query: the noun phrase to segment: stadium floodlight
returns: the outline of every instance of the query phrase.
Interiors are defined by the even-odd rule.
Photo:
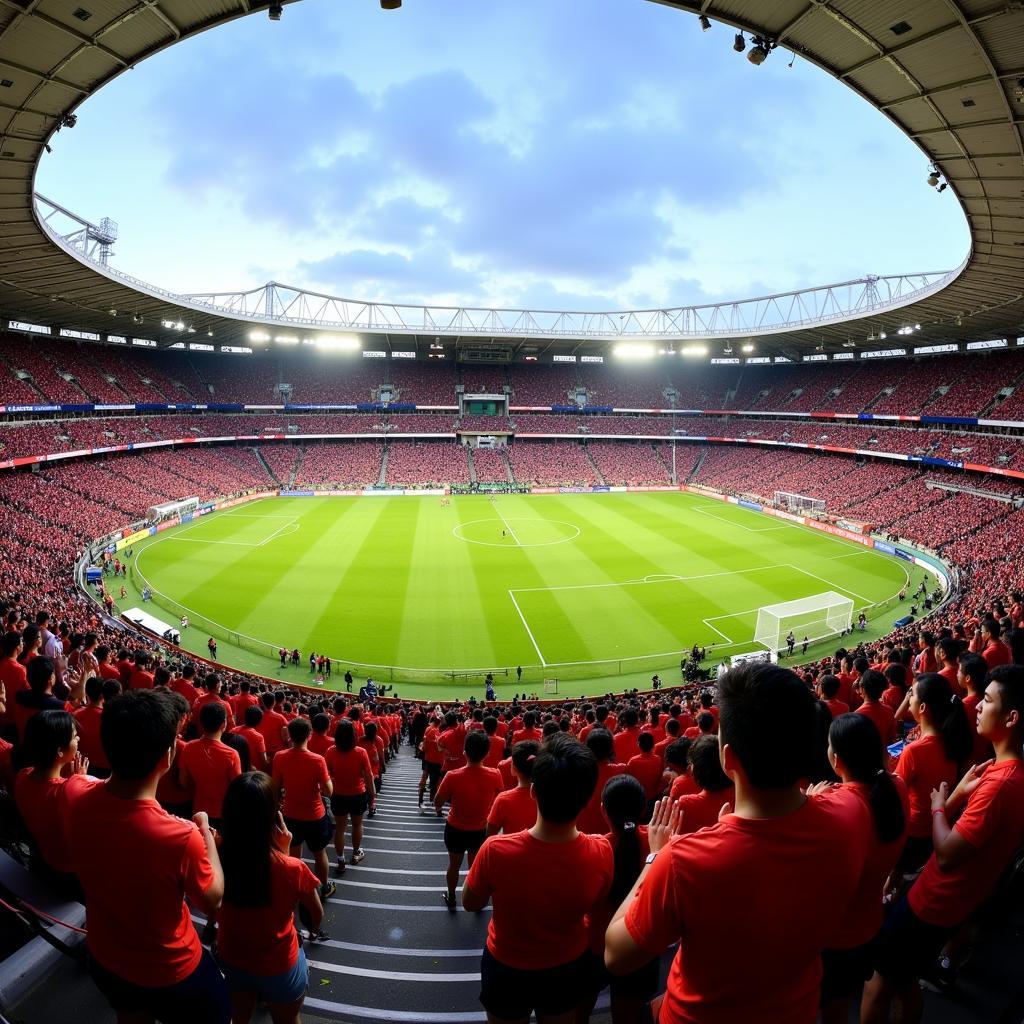
[[[929,175],[927,179],[927,184],[932,187],[939,185],[940,175],[938,169],[933,167],[930,171]]]
[[[271,341],[271,335],[264,331],[253,330],[249,332],[248,338],[251,342],[266,343]]]
[[[648,343],[642,342],[622,342],[615,345],[613,350],[614,354],[617,358],[628,360],[643,360],[652,358],[655,354],[654,346]]]
[[[298,345],[300,340],[297,335],[292,335],[284,334],[282,335],[275,335],[273,339],[275,343],[289,345]]]
[[[680,354],[691,357],[697,357],[706,356],[709,350],[707,346],[702,344],[691,344],[680,349]]]
[[[358,351],[361,347],[360,339],[355,335],[316,335],[314,341],[315,346],[323,351],[340,352],[347,352]]]
[[[704,32],[708,31],[711,27],[711,23],[707,16],[702,13],[699,17],[699,23],[701,28]]]
[[[745,38],[742,32],[736,34],[733,46],[733,49],[737,52],[742,53],[746,48],[746,43]]]
[[[271,3],[268,8],[268,16],[271,21],[281,21],[283,10],[283,5],[280,3]]]
[[[751,343],[747,343],[743,345],[742,350],[743,352],[748,354],[754,352],[756,347]]]
[[[797,643],[802,643],[805,636],[811,642],[841,635],[852,627],[854,606],[853,600],[833,591],[829,591],[801,599],[765,606],[759,608],[753,641],[771,651],[781,651],[785,646],[785,636],[792,631]]]
[[[759,36],[755,36],[753,41],[754,45],[747,54],[747,58],[749,62],[756,66],[761,65],[765,60],[774,46],[772,42]]]
[[[402,4],[402,0],[380,0],[380,5],[383,10],[396,10],[401,8]]]

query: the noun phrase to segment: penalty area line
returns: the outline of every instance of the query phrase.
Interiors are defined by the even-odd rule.
[[[542,666],[547,668],[547,663],[544,658],[533,634],[521,609],[511,588],[508,592],[510,598],[519,616],[525,630],[536,652]]]

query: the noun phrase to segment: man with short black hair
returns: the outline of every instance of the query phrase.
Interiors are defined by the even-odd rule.
[[[775,664],[747,663],[732,667],[719,681],[721,763],[735,787],[735,814],[723,813],[716,824],[668,843],[681,827],[679,808],[670,801],[658,801],[648,832],[651,853],[636,885],[613,917],[606,934],[605,962],[614,975],[628,974],[679,940],[659,1018],[662,1024],[684,1020],[770,1020],[812,1024],[818,1015],[821,951],[828,947],[857,889],[866,853],[870,819],[865,806],[838,807],[806,796],[799,787],[813,765],[816,718],[815,699],[798,675]],[[819,892],[806,882],[823,863],[829,865],[830,913],[822,912]]]
[[[225,984],[211,955],[202,949],[183,895],[199,910],[212,914],[221,904],[224,881],[214,840],[206,814],[196,814],[194,823],[170,816],[155,800],[157,785],[173,760],[178,719],[171,694],[141,689],[113,699],[106,708],[101,721],[101,740],[111,766],[111,778],[79,794],[69,804],[65,827],[69,845],[75,852],[75,869],[86,895],[90,973],[120,1020],[190,1020],[204,1024],[227,1024],[232,1014]]]
[[[194,810],[207,812],[213,827],[218,828],[225,794],[231,781],[242,772],[239,753],[221,741],[227,723],[223,703],[207,703],[200,708],[198,717],[203,736],[187,743],[178,758],[180,779],[183,787],[194,791],[193,804]]]

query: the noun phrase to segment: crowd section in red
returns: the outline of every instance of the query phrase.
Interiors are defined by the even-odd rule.
[[[627,408],[736,409],[785,411],[976,416],[984,413],[998,419],[1020,418],[1023,398],[1020,388],[1003,402],[1002,390],[1016,385],[1024,372],[1024,354],[1020,351],[954,354],[915,359],[899,358],[773,365],[708,365],[664,359],[653,365],[575,363],[496,366],[462,365],[442,360],[367,359],[293,350],[231,355],[190,351],[156,351],[130,346],[113,346],[36,336],[6,335],[0,339],[0,404],[186,402],[273,404],[281,402],[346,404],[379,401],[383,385],[396,390],[395,400],[423,405],[456,405],[459,384],[467,393],[509,393],[513,405],[540,406],[575,404],[578,395],[591,405]]]

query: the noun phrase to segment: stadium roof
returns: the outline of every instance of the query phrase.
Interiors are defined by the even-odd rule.
[[[740,329],[702,330],[703,319],[637,317],[636,324],[658,323],[664,337],[711,337],[739,341],[756,334],[759,352],[792,355],[824,345],[827,351],[885,330],[894,339],[898,327],[919,322],[918,344],[1018,336],[1024,328],[1024,4],[1002,0],[690,0],[652,0],[694,16],[705,16],[791,51],[847,84],[901,128],[922,151],[922,180],[929,162],[967,215],[972,247],[962,265],[945,278],[921,275],[922,288],[898,287],[896,301],[872,303],[869,315],[821,317],[824,305],[812,300],[812,324],[762,332]],[[183,38],[271,6],[254,0],[0,0],[0,314],[6,318],[107,334],[142,335],[167,345],[183,340],[180,331],[158,325],[184,323],[201,338],[211,331],[217,345],[244,345],[259,316],[243,299],[218,297],[217,306],[232,305],[233,315],[211,308],[211,297],[189,300],[84,261],[45,226],[33,203],[33,183],[39,158],[55,132],[74,129],[75,109],[108,81]],[[596,319],[587,331],[574,331],[572,319],[468,317],[425,314],[402,330],[366,314],[373,334],[398,334],[425,349],[438,335],[480,349],[492,344],[520,351],[550,346],[601,352],[612,338],[643,335],[617,326],[630,323],[628,311]],[[870,299],[872,281],[859,282]]]

